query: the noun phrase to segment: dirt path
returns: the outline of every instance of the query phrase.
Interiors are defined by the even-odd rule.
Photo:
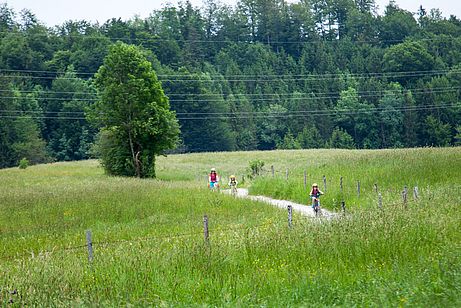
[[[261,201],[272,205],[280,208],[287,209],[287,205],[291,205],[293,210],[310,217],[315,217],[315,213],[311,206],[304,205],[285,200],[280,200],[274,199],[264,196],[257,196],[249,195],[248,189],[244,188],[238,188],[237,196],[241,198],[246,198],[257,201]],[[331,218],[335,216],[335,214],[322,208],[322,216],[324,217]],[[225,193],[231,193],[228,189]]]

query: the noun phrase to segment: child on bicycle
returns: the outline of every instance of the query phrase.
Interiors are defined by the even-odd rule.
[[[209,181],[209,188],[212,189],[216,187],[217,188],[219,188],[219,177],[217,173],[215,168],[211,168],[211,169],[210,173],[208,177]]]
[[[236,190],[237,186],[238,182],[237,183],[236,177],[235,175],[231,175],[229,179],[229,183],[228,184],[230,188],[235,188]]]
[[[317,205],[320,209],[320,196],[324,194],[323,192],[319,190],[318,185],[317,183],[313,183],[312,186],[312,188],[310,192],[310,198],[312,202],[312,208],[315,208]]]

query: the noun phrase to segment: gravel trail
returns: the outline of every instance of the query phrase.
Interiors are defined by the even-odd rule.
[[[257,201],[261,201],[272,205],[280,208],[287,209],[287,205],[291,205],[293,210],[309,217],[315,217],[315,213],[312,207],[307,205],[300,204],[285,200],[279,200],[264,196],[257,196],[249,195],[248,189],[244,188],[237,188],[237,197],[246,198]],[[335,214],[322,208],[321,212],[323,217],[331,218],[335,216]],[[230,190],[226,190],[225,193],[230,193]]]

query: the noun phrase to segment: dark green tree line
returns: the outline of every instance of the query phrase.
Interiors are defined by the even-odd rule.
[[[144,19],[138,17],[128,20],[113,18],[101,24],[93,24],[84,20],[67,22],[50,28],[39,21],[31,11],[16,12],[5,4],[0,4],[0,80],[2,85],[0,119],[2,166],[13,166],[24,156],[33,161],[87,159],[97,134],[85,118],[85,113],[96,101],[93,76],[101,66],[112,45],[119,41],[137,46],[152,64],[178,118],[181,130],[181,146],[177,151],[203,151],[335,147],[375,148],[454,145],[459,143],[461,71],[461,20],[455,16],[444,17],[439,10],[427,10],[420,6],[416,16],[398,6],[398,2],[390,1],[382,15],[377,13],[375,0],[301,0],[293,2],[282,0],[241,0],[233,7],[214,0],[206,0],[201,7],[195,7],[188,1],[180,2],[177,6],[167,5]],[[26,137],[21,131],[29,131],[28,136],[34,136],[34,151],[25,153],[26,146],[20,146]]]

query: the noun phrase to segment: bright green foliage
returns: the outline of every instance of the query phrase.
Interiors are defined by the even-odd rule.
[[[301,149],[301,146],[297,139],[296,140],[290,130],[287,134],[286,134],[281,142],[277,144],[277,149]]]
[[[402,87],[398,84],[391,84],[388,91],[386,89],[384,96],[380,99],[378,107],[379,109],[378,116],[379,114],[379,132],[381,148],[403,147],[400,137],[402,134],[404,115],[400,110],[404,105],[404,97],[402,93]]]
[[[239,95],[236,97],[230,96],[228,99],[231,114],[233,116],[230,120],[230,128],[235,134],[236,150],[255,150],[257,147],[256,125],[254,119],[245,115],[251,114],[253,110],[252,106],[248,100],[244,95]],[[240,115],[244,115],[243,117]]]
[[[386,52],[383,59],[384,67],[385,71],[392,72],[430,71],[434,68],[435,62],[433,57],[426,49],[421,42],[406,41],[404,42],[390,47]],[[392,79],[394,79],[402,83],[407,83],[410,78],[402,77],[398,77],[398,75]]]
[[[165,150],[175,148],[179,129],[174,113],[169,110],[169,104],[150,62],[146,60],[140,49],[132,45],[117,43],[112,47],[102,66],[96,75],[96,85],[99,91],[100,100],[95,106],[93,115],[95,120],[103,125],[99,148],[102,162],[107,174],[143,177],[155,177],[155,156],[162,154]]]
[[[216,86],[209,74],[192,74],[182,69],[178,77],[182,82],[165,82],[164,89],[170,93],[179,93],[172,96],[172,108],[179,116],[179,121],[181,128],[181,138],[187,146],[187,150],[195,152],[214,151],[228,151],[234,149],[235,140],[231,130],[227,122],[221,116],[227,114],[228,110],[226,103],[219,93],[220,91],[219,86]]]
[[[451,128],[449,124],[443,122],[432,116],[428,116],[426,119],[426,128],[427,126],[426,133],[428,145],[433,146],[447,146],[450,142]]]
[[[337,127],[348,132],[357,148],[421,147],[430,144],[455,144],[456,128],[461,122],[461,73],[461,20],[437,9],[418,8],[418,16],[399,7],[398,1],[390,1],[383,14],[378,12],[375,0],[313,0],[293,1],[271,0],[244,0],[230,6],[215,0],[207,0],[201,8],[187,1],[165,6],[153,12],[146,18],[135,17],[131,19],[111,18],[102,24],[94,24],[88,21],[67,21],[60,25],[43,25],[29,9],[16,13],[6,4],[0,4],[0,70],[20,103],[14,111],[10,107],[1,111],[2,125],[21,116],[33,117],[51,159],[60,161],[87,159],[98,130],[88,124],[81,113],[97,99],[89,81],[102,64],[111,44],[118,41],[139,46],[154,69],[181,127],[179,152],[196,152],[291,148],[323,147]],[[11,149],[14,138],[1,128],[2,166],[15,166],[20,158]],[[442,141],[433,140],[434,123],[425,120],[430,116],[450,127]],[[399,94],[393,97],[389,92],[396,86],[393,82],[400,83]],[[130,169],[133,162],[122,161],[118,164]]]
[[[403,130],[404,132],[403,137],[404,145],[407,147],[415,147],[418,143],[417,128],[418,124],[418,115],[415,111],[415,100],[410,90],[405,95],[405,106],[406,110],[404,112],[404,118],[403,122],[404,126]]]
[[[13,90],[11,84],[5,81],[8,79],[0,77],[0,168],[16,166],[21,158],[26,158],[33,164],[47,162],[49,158],[46,152],[46,145],[44,141],[40,136],[39,123],[30,115],[16,116],[22,114],[22,111],[31,111],[35,116],[40,115],[41,111],[37,103],[32,94],[26,96]]]
[[[15,133],[15,141],[13,144],[13,149],[18,157],[25,157],[33,164],[48,162],[49,158],[46,152],[45,143],[39,136],[39,132],[36,123],[30,118],[21,118],[14,121],[14,125]]]
[[[283,137],[287,131],[287,124],[286,120],[283,116],[288,110],[282,106],[277,104],[273,104],[266,108],[264,112],[267,114],[267,117],[262,118],[257,126],[259,131],[260,147],[262,149],[273,149],[276,145],[281,143]]]
[[[327,147],[331,148],[348,149],[354,149],[355,145],[352,136],[350,136],[347,132],[340,128],[335,128],[331,136],[331,137],[327,143]]]
[[[318,129],[314,126],[313,126],[309,128],[304,128],[302,132],[299,133],[296,139],[299,144],[301,148],[305,149],[316,148],[320,148],[324,147],[324,142],[321,135],[320,134]]]
[[[342,128],[360,145],[364,143],[364,139],[368,137],[373,130],[375,121],[374,107],[366,102],[361,102],[356,89],[349,87],[348,89],[341,92],[337,105],[335,106],[335,110],[337,113],[336,122],[338,126]]]
[[[26,169],[29,165],[29,160],[25,159],[27,158],[22,158],[19,162],[19,169]]]
[[[264,161],[257,159],[256,159],[249,162],[249,167],[248,169],[250,177],[255,178],[253,177],[259,176],[262,174],[263,168],[265,164]]]
[[[49,151],[54,158],[59,161],[81,160],[89,158],[88,152],[81,149],[88,149],[94,141],[95,129],[91,128],[84,116],[85,111],[92,106],[96,98],[96,91],[87,81],[77,77],[72,64],[63,75],[53,80],[47,99],[42,103],[44,111],[48,116],[44,121],[44,128],[42,133],[48,142],[48,147]]]
[[[399,42],[404,41],[405,38],[417,32],[418,26],[416,21],[411,12],[401,9],[400,9],[395,1],[390,1],[386,7],[385,14],[381,21],[379,35],[385,44],[389,45],[395,42]]]

